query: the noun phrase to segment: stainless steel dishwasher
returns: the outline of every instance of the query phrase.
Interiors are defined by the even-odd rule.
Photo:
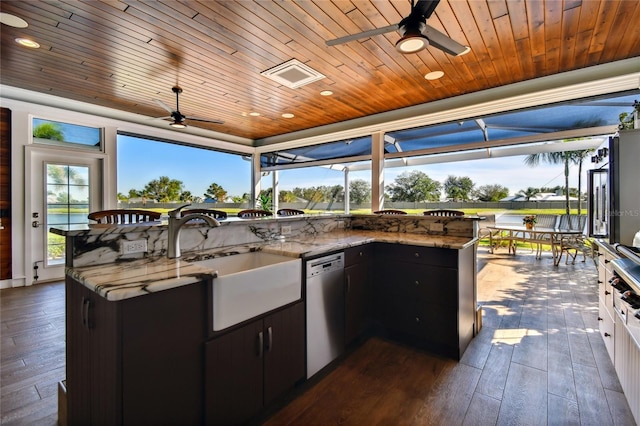
[[[344,350],[344,292],[343,288],[344,270],[344,253],[342,252],[307,261],[306,267],[306,307],[307,347],[307,379],[312,376],[340,355]]]

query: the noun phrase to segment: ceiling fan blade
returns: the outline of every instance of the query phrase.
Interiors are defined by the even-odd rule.
[[[325,42],[327,46],[332,46],[352,41],[386,33],[390,32],[395,31],[399,28],[399,24],[394,24],[389,26],[384,27],[361,32],[356,34],[349,35],[330,40]]]
[[[456,56],[467,51],[468,47],[461,44],[450,38],[443,33],[428,25],[426,27],[422,33],[424,35],[429,39],[429,44],[449,54]]]
[[[224,121],[220,120],[212,119],[207,119],[194,117],[186,116],[184,118],[188,120],[204,122],[207,122],[217,124],[224,124]]]
[[[164,109],[171,113],[173,113],[173,109],[172,109],[162,101],[157,99],[153,99],[156,103]]]

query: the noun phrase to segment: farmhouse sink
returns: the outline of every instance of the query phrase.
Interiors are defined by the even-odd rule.
[[[301,299],[301,259],[261,252],[246,253],[199,261],[193,263],[216,271],[213,281],[213,331],[219,331],[277,308]]]

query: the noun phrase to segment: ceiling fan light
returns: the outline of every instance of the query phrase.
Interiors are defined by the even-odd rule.
[[[169,124],[169,125],[177,129],[182,129],[188,127],[182,122],[178,121],[174,121]]]
[[[397,51],[403,54],[410,54],[418,52],[425,49],[429,43],[428,39],[423,35],[405,35],[396,43],[395,47]]]

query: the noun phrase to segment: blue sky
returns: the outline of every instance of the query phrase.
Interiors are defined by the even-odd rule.
[[[250,191],[250,162],[243,159],[238,155],[205,150],[196,150],[178,145],[124,136],[118,136],[118,180],[117,191],[126,194],[133,188],[140,190],[151,180],[164,176],[182,181],[185,189],[197,196],[202,196],[209,185],[214,182],[219,184],[232,196],[239,196]],[[392,182],[400,173],[415,169],[423,171],[433,179],[442,182],[450,175],[470,177],[477,185],[498,184],[508,187],[511,195],[529,187],[551,187],[564,184],[563,169],[562,165],[552,165],[542,164],[534,168],[526,166],[523,161],[523,156],[506,157],[429,165],[407,168],[387,168],[384,173],[387,184]],[[342,172],[319,167],[280,171],[280,189],[289,190],[295,187],[307,187],[323,185],[344,185],[344,176]],[[370,171],[350,172],[350,179],[359,179],[370,180]],[[570,173],[570,187],[577,187],[576,166],[572,166]],[[271,176],[263,179],[263,185],[270,186]],[[585,163],[583,173],[592,165]],[[583,192],[586,188],[586,181],[583,175]]]

